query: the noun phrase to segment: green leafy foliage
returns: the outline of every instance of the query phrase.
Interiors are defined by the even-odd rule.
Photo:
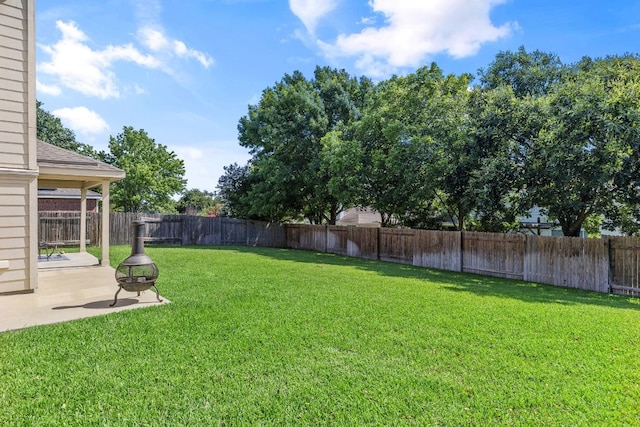
[[[354,206],[373,208],[381,214],[383,226],[468,229],[503,232],[519,229],[519,219],[535,206],[559,222],[565,236],[578,236],[587,217],[603,217],[602,226],[631,234],[640,231],[640,58],[636,54],[595,59],[585,57],[576,64],[564,65],[555,54],[538,51],[528,52],[522,47],[516,52],[500,52],[486,70],[479,71],[480,84],[471,88],[471,75],[444,75],[436,64],[374,84],[365,79],[357,80],[340,71],[318,68],[310,81],[297,72],[265,91],[259,104],[249,107],[249,114],[240,120],[240,142],[254,154],[242,176],[241,193],[232,196],[234,177],[222,178],[226,199],[237,205],[231,209],[247,217],[275,220],[307,219],[312,223],[333,223],[339,210]]]
[[[156,143],[154,139],[150,138],[144,130],[136,130],[132,127],[124,126],[123,132],[114,137],[110,137],[109,150],[104,161],[126,171],[126,178],[113,184],[111,197],[114,210],[121,210],[127,212],[169,212],[174,210],[172,196],[183,191],[186,185],[186,181],[183,177],[185,172],[184,163],[174,152],[168,150],[166,146]]]
[[[180,198],[176,203],[176,210],[182,214],[220,214],[221,209],[219,201],[214,193],[197,189],[190,189],[185,191],[184,191]]]
[[[395,77],[379,84],[364,116],[355,126],[354,139],[361,145],[362,159],[362,170],[358,177],[362,182],[362,192],[358,205],[368,206],[381,213],[383,227],[394,224],[421,223],[428,222],[436,213],[433,202],[436,176],[436,161],[433,153],[438,151],[435,136],[447,123],[447,117],[434,117],[444,98],[440,96],[447,81],[437,66],[433,64],[405,77]]]
[[[273,87],[266,89],[257,105],[249,106],[248,114],[240,120],[238,128],[240,144],[248,148],[253,156],[249,168],[245,171],[248,178],[245,183],[252,182],[244,196],[233,198],[225,195],[232,211],[244,213],[248,217],[279,221],[306,217],[311,223],[334,222],[345,205],[336,194],[331,193],[329,183],[332,158],[328,156],[322,139],[330,132],[347,126],[360,115],[360,106],[365,100],[371,84],[367,79],[356,80],[343,71],[317,67],[313,80],[308,80],[298,71],[286,76]],[[233,180],[233,176],[221,178],[220,189],[224,192]],[[233,173],[238,171],[230,168],[226,173]]]
[[[224,174],[219,178],[218,185],[218,193],[222,200],[228,215],[237,218],[250,218],[258,220],[269,220],[253,214],[252,213],[252,201],[250,191],[257,182],[255,175],[249,175],[249,165],[240,166],[236,163],[224,167]]]
[[[586,59],[572,68],[561,82],[557,83],[547,97],[548,105],[548,118],[537,139],[529,166],[530,181],[536,184],[529,187],[529,193],[535,203],[546,208],[551,216],[557,218],[566,236],[578,236],[583,223],[588,216],[615,212],[619,207],[637,198],[636,191],[629,191],[633,186],[629,180],[636,181],[638,169],[630,159],[637,158],[639,129],[640,103],[637,99],[640,64],[637,58],[609,58],[593,61]]]
[[[522,45],[517,52],[505,51],[498,53],[493,61],[486,70],[480,69],[479,75],[483,88],[494,89],[505,86],[512,88],[514,95],[519,98],[544,96],[550,91],[555,83],[561,81],[564,73],[564,67],[558,56],[552,53],[538,51],[528,52]]]

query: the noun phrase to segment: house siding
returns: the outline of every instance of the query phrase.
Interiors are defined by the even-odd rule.
[[[35,98],[34,9],[34,0],[0,0],[0,293],[6,293],[30,291],[37,287],[37,234],[37,203],[37,184]]]
[[[27,127],[29,108],[29,93],[27,84],[29,72],[28,47],[30,41],[27,29],[28,1],[6,0],[0,3],[0,127],[0,167],[11,168],[29,168],[28,138],[29,134]]]
[[[23,177],[15,177],[2,173],[0,177],[0,261],[5,261],[5,268],[0,269],[0,293],[16,292],[30,290],[36,282],[32,268],[37,261],[28,254],[32,253],[30,212],[32,203],[32,188],[36,187],[36,177],[27,175]]]

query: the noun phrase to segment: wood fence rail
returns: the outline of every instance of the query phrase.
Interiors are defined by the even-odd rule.
[[[536,236],[532,235],[461,232],[291,224],[280,225],[256,221],[192,216],[121,213],[111,213],[110,218],[110,244],[115,245],[131,245],[131,221],[146,218],[155,220],[146,224],[146,235],[149,243],[166,243],[188,245],[242,245],[276,247],[324,252],[348,256],[402,263],[416,266],[508,278],[595,291],[640,296],[640,237],[607,237],[599,239]],[[75,213],[40,212],[39,240],[79,242],[79,215]],[[101,214],[87,213],[87,236],[90,245],[100,246]]]

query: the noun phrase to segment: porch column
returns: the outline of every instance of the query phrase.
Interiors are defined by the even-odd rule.
[[[101,263],[102,266],[110,266],[109,253],[109,239],[110,233],[109,214],[110,210],[109,205],[109,196],[110,182],[107,180],[102,182],[102,202],[101,223],[102,227],[101,234],[102,258]]]
[[[81,196],[80,200],[81,204],[80,208],[81,212],[80,217],[80,252],[86,252],[86,241],[87,229],[86,225],[87,209],[87,188],[82,187],[80,196]]]

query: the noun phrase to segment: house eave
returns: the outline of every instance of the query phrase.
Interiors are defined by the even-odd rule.
[[[102,185],[106,180],[110,183],[126,178],[125,172],[120,170],[108,171],[92,171],[89,174],[87,170],[72,168],[65,168],[41,166],[38,181],[39,187],[66,188],[90,188]]]

